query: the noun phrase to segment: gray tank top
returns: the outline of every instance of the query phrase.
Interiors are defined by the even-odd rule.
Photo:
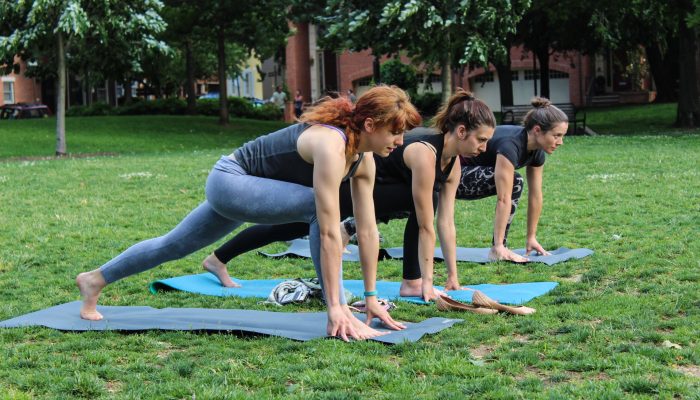
[[[299,137],[311,124],[302,123],[292,125],[248,142],[234,152],[234,156],[237,162],[251,175],[313,187],[313,165],[305,161],[299,154],[297,150],[297,142]],[[353,176],[363,158],[361,152],[358,160],[354,162],[344,180]],[[323,125],[338,131],[347,143],[346,135],[336,127]]]

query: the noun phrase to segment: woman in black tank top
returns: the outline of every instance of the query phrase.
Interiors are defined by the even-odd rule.
[[[435,124],[441,134],[429,134],[410,137],[386,158],[374,157],[377,168],[377,176],[374,190],[375,218],[384,221],[409,214],[404,245],[404,273],[400,295],[422,297],[427,301],[435,299],[438,294],[433,287],[433,253],[435,244],[434,211],[438,210],[438,233],[450,276],[456,275],[456,238],[454,222],[454,201],[460,174],[458,156],[474,156],[485,150],[487,139],[492,136],[495,125],[493,114],[483,102],[473,97],[470,93],[460,90],[453,96],[436,117]],[[282,225],[257,225],[245,230],[215,251],[203,263],[226,263],[239,254],[261,247],[274,241],[289,240],[303,236],[308,229],[304,224],[286,224]],[[341,189],[341,217],[353,214],[349,188],[345,184]]]

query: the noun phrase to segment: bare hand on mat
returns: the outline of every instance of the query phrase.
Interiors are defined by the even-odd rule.
[[[434,287],[432,281],[424,278],[422,281],[422,297],[424,301],[428,302],[436,300],[440,295],[445,295],[445,293],[439,290]]]
[[[367,317],[365,322],[368,327],[371,323],[373,318],[379,318],[382,323],[390,329],[395,330],[401,330],[407,327],[403,324],[394,320],[390,315],[388,311],[381,305],[380,305],[375,296],[371,296],[365,299],[366,309],[366,315]]]
[[[552,254],[545,250],[544,249],[539,243],[536,238],[529,238],[526,243],[526,255],[530,255],[531,251],[535,251],[538,255],[547,256],[551,255]]]
[[[530,260],[529,259],[515,253],[500,243],[499,245],[495,245],[490,249],[488,257],[490,260],[497,261],[505,260],[506,261],[510,261],[518,263],[524,263]]]
[[[328,306],[328,313],[327,334],[331,336],[338,337],[347,342],[351,339],[359,340],[363,340],[387,334],[389,332],[380,332],[367,326],[354,316],[346,305]]]

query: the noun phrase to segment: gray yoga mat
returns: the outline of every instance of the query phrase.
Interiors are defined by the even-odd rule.
[[[229,309],[183,308],[171,308],[157,309],[145,306],[98,306],[98,310],[105,318],[100,321],[86,321],[79,317],[80,300],[55,306],[0,322],[0,328],[7,328],[33,326],[41,326],[64,331],[102,331],[106,330],[127,331],[162,330],[205,331],[228,331],[254,333],[287,338],[302,341],[327,337],[326,332],[327,317],[325,312],[311,312],[292,313]],[[436,333],[462,321],[461,319],[432,318],[416,323],[406,323],[407,329],[400,331],[387,330],[376,318],[371,327],[391,333],[371,340],[389,344],[418,341],[423,335]],[[357,314],[358,318],[365,320],[364,314]]]
[[[557,249],[550,251],[550,255],[546,256],[537,255],[532,253],[528,256],[529,262],[537,262],[551,265],[571,259],[578,259],[586,257],[594,253],[592,250],[583,248],[579,249],[570,249],[565,247],[561,247]],[[494,262],[488,259],[489,248],[469,248],[457,247],[456,250],[457,261],[481,263],[485,263]],[[392,248],[384,249],[389,258],[399,259],[403,259],[403,247]],[[441,249],[436,247],[434,257],[436,260],[443,261],[444,257]],[[524,256],[526,251],[525,249],[517,249],[513,252]]]
[[[561,247],[552,251],[550,256],[544,256],[532,255],[528,256],[530,262],[538,262],[551,265],[571,259],[578,259],[586,257],[594,253],[592,250],[584,248],[578,249],[570,249],[565,247]],[[273,254],[260,252],[263,255],[273,258],[292,257],[311,258],[308,240],[302,239],[297,239],[292,241],[288,249],[282,252]],[[457,260],[463,262],[487,263],[492,262],[488,258],[489,248],[472,248],[456,247]],[[403,248],[397,246],[396,248],[380,249],[378,256],[380,260],[386,258],[403,259]],[[347,252],[343,254],[343,260],[360,262],[358,246],[353,245],[347,245]],[[436,248],[434,258],[440,261],[444,260],[441,248]],[[525,255],[525,249],[516,249],[514,252],[521,255]]]
[[[281,258],[285,257],[306,258],[311,258],[309,242],[307,239],[294,239],[285,251],[278,253],[274,253],[258,252],[261,254],[270,258]],[[358,246],[349,244],[343,253],[343,261],[354,262],[359,262],[360,260]],[[380,249],[380,255],[379,259],[382,259],[382,252]]]

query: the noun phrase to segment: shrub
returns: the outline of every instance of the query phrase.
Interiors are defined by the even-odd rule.
[[[184,114],[186,107],[186,103],[184,100],[176,98],[165,98],[167,99],[145,100],[140,100],[125,107],[124,114],[137,115],[149,114],[150,115],[163,114],[176,115],[180,115]]]
[[[239,97],[228,97],[228,107],[230,115],[235,117],[250,118],[254,117],[254,109],[251,103],[246,99]]]
[[[422,116],[425,118],[434,116],[437,112],[441,104],[442,98],[441,93],[424,92],[423,94],[414,96],[412,100],[413,104],[417,107]]]
[[[253,108],[253,113],[251,117],[252,118],[263,120],[278,120],[282,119],[283,113],[279,108],[279,107],[272,103],[267,103],[257,108]]]
[[[113,108],[108,104],[101,102],[97,102],[89,106],[73,106],[69,108],[66,112],[66,116],[101,116],[114,114]]]
[[[391,85],[397,86],[410,93],[415,93],[418,86],[418,80],[415,68],[411,65],[404,64],[399,60],[393,59],[381,65],[381,72],[382,82]]]
[[[196,109],[197,113],[201,115],[214,116],[218,115],[219,111],[219,99],[198,99],[196,105]]]

